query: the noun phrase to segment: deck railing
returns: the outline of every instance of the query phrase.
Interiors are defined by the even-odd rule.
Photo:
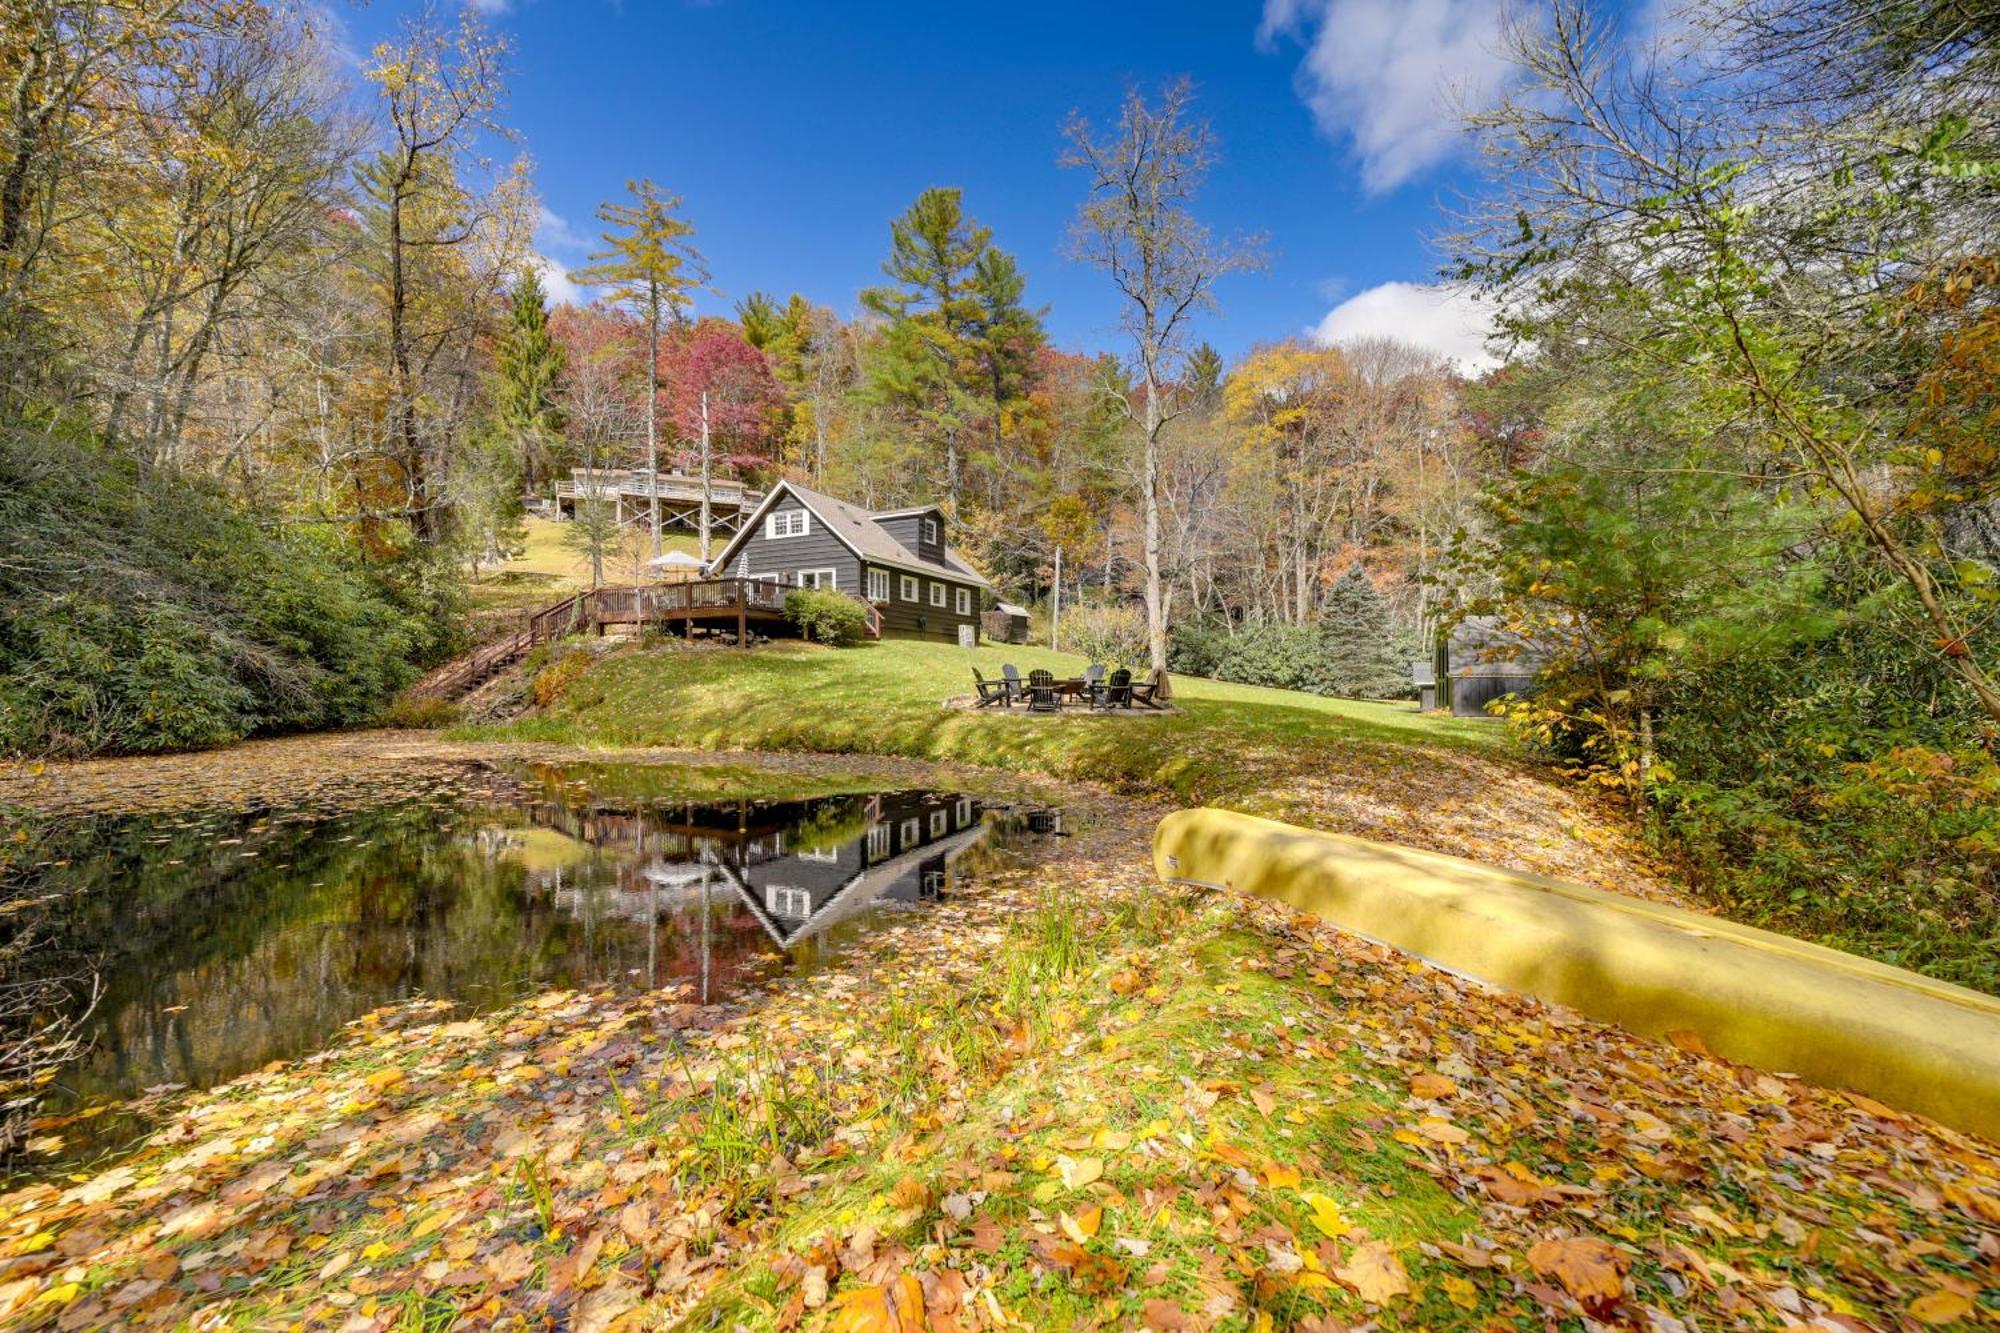
[[[700,478],[677,474],[661,474],[651,478],[643,472],[604,470],[594,473],[579,469],[570,477],[556,480],[556,493],[559,498],[608,498],[619,495],[644,499],[654,495],[666,500],[697,501],[701,498]],[[720,504],[749,508],[762,501],[763,495],[739,481],[715,480],[710,483],[710,500]]]
[[[688,612],[728,613],[738,609],[782,613],[786,589],[783,585],[755,579],[725,578],[652,585],[597,589],[595,611],[599,620],[626,623],[673,618]]]

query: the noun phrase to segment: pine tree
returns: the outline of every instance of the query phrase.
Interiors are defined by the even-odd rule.
[[[1405,664],[1392,635],[1388,605],[1358,562],[1350,566],[1329,591],[1321,605],[1316,627],[1324,649],[1322,694],[1378,698],[1396,694],[1405,684]]]
[[[515,441],[521,477],[527,489],[534,490],[560,465],[561,421],[556,395],[565,360],[564,350],[550,335],[545,291],[538,272],[531,267],[524,272],[513,291],[509,324],[496,350],[496,405],[499,422]]]
[[[1013,259],[992,245],[992,232],[964,213],[960,189],[936,187],[924,191],[909,210],[892,223],[892,250],[882,269],[892,283],[862,293],[863,304],[890,322],[868,365],[868,398],[909,413],[942,456],[944,501],[957,507],[970,428],[989,421],[997,434],[1003,403],[1022,394],[1041,340],[1040,313],[1020,305],[1025,282]]]
[[[1203,341],[1189,353],[1183,378],[1185,391],[1198,410],[1211,411],[1221,405],[1225,367],[1220,354],[1210,343]]]

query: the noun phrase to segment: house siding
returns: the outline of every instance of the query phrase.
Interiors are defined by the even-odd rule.
[[[809,530],[803,535],[778,538],[769,538],[767,519],[761,521],[732,558],[726,574],[737,577],[761,577],[776,573],[786,585],[796,585],[801,570],[834,569],[837,589],[858,597],[864,595],[859,558],[815,517],[809,519]],[[789,494],[772,509],[773,513],[803,509],[802,505]]]
[[[927,563],[943,564],[947,536],[944,519],[940,513],[930,512],[875,520],[878,526],[906,548]],[[934,521],[939,539],[934,542],[923,542],[922,537],[922,520],[927,517]]]
[[[896,567],[876,566],[887,569],[890,576],[890,599],[877,603],[885,635],[957,642],[960,624],[971,624],[978,630],[981,591],[977,586],[947,576],[917,575],[917,601],[903,599],[901,581],[906,571]],[[933,607],[929,601],[929,587],[934,582],[945,583],[947,590],[945,607]],[[970,588],[971,613],[963,616],[957,614],[957,589],[961,587]]]

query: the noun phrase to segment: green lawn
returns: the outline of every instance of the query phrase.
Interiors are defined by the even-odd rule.
[[[525,538],[521,552],[514,559],[482,573],[470,583],[469,596],[475,611],[535,610],[590,585],[590,564],[587,555],[569,545],[566,538],[574,530],[569,524],[531,517],[524,522]],[[642,525],[625,528],[618,549],[607,554],[603,576],[608,583],[633,583],[649,578],[645,563],[651,554],[650,535]],[[663,535],[663,550],[698,554],[699,540],[691,534],[671,533]],[[714,541],[717,549],[728,534],[717,533]]]
[[[585,673],[544,713],[500,728],[469,729],[465,735],[549,740],[592,745],[874,753],[990,765],[1276,814],[1296,814],[1288,801],[1300,771],[1417,763],[1440,747],[1498,757],[1513,753],[1506,734],[1494,724],[1420,714],[1413,703],[1353,701],[1197,679],[1175,678],[1175,715],[1102,717],[1072,712],[1053,717],[945,708],[945,700],[972,692],[971,667],[996,677],[1003,663],[1079,674],[1085,660],[1037,648],[987,645],[971,651],[952,645],[891,640],[842,650],[784,641],[745,652],[661,648],[617,654]]]

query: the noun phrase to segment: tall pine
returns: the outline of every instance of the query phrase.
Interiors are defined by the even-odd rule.
[[[1004,404],[1024,396],[1041,340],[1040,314],[1020,304],[1026,282],[1012,258],[992,245],[992,232],[965,213],[960,189],[936,187],[924,191],[905,214],[893,221],[891,254],[882,267],[889,284],[863,292],[864,305],[887,320],[884,336],[867,365],[867,397],[909,417],[941,463],[944,501],[955,509],[962,489],[965,461],[973,439],[988,432],[997,443]]]
[[[535,490],[565,462],[557,387],[564,368],[565,352],[550,334],[545,290],[538,272],[531,267],[522,274],[512,294],[509,324],[496,347],[496,406],[499,423],[515,443],[522,481],[529,490]]]
[[[1379,698],[1402,692],[1406,683],[1406,666],[1392,635],[1389,606],[1358,561],[1337,580],[1322,602],[1316,627],[1324,651],[1321,692],[1345,696]]]

